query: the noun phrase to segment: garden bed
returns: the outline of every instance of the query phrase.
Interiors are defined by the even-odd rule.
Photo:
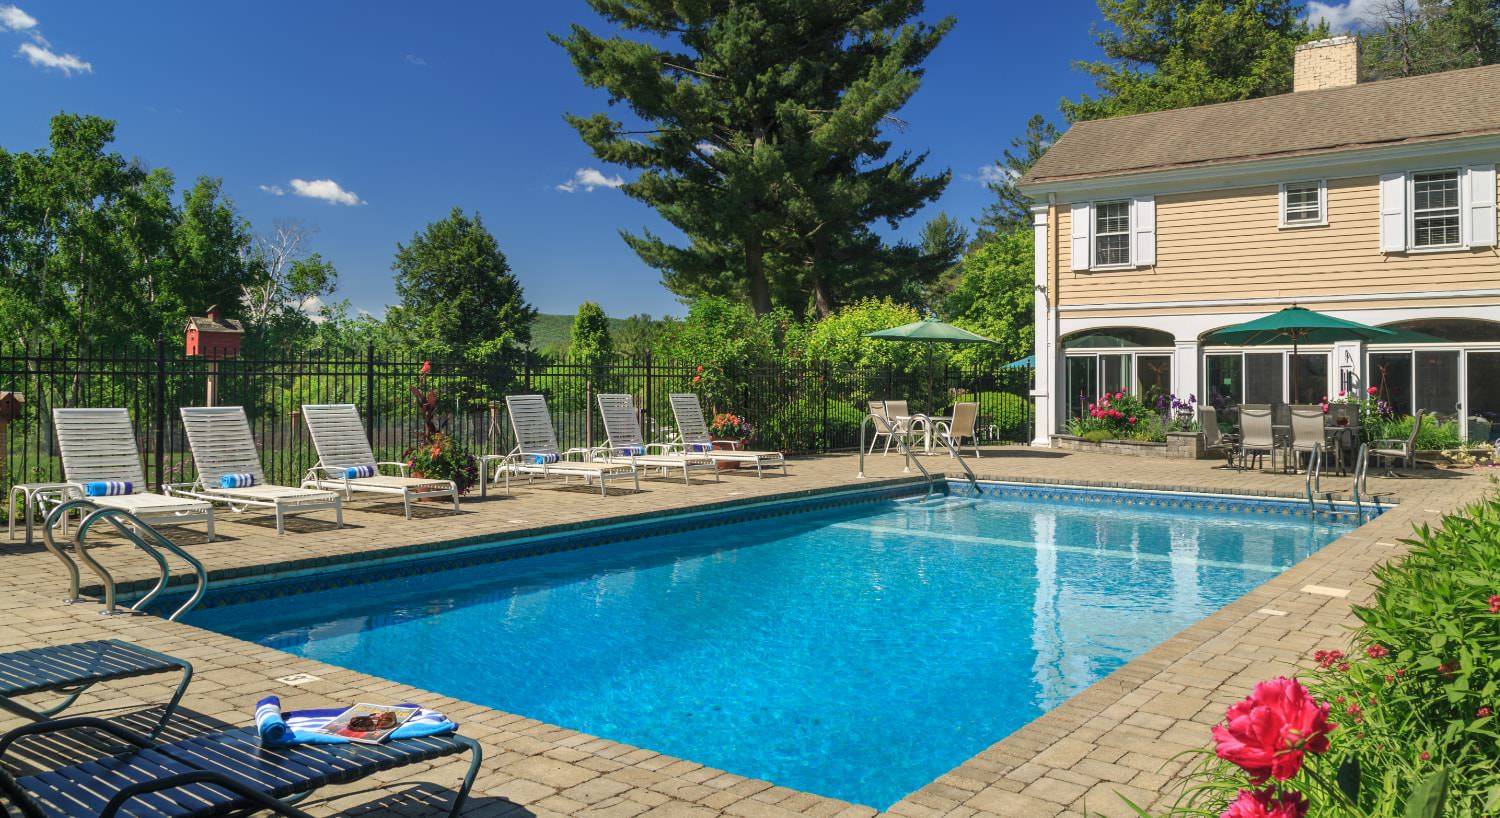
[[[1061,434],[1051,435],[1051,447],[1071,451],[1094,452],[1130,456],[1172,459],[1205,459],[1210,456],[1204,453],[1203,435],[1199,432],[1169,432],[1165,442],[1158,442],[1115,438],[1096,441],[1073,435]]]

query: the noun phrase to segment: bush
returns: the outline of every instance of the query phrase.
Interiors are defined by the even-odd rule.
[[[822,448],[822,435],[823,399],[818,394],[796,398],[782,404],[767,421],[758,426],[758,445],[794,453],[811,452]],[[858,445],[859,424],[866,414],[859,407],[851,403],[830,399],[827,405],[829,444],[834,447]]]
[[[1100,429],[1085,432],[1079,436],[1086,440],[1092,442],[1100,442],[1115,439],[1115,435],[1107,430]]]
[[[466,492],[478,483],[479,475],[478,460],[463,446],[446,433],[438,432],[428,442],[417,446],[406,453],[407,462],[413,476],[433,479],[452,480],[457,486],[460,493]]]

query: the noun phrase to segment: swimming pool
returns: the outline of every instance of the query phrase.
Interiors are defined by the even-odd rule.
[[[988,484],[981,495],[931,500],[855,494],[740,511],[731,524],[666,523],[671,533],[493,563],[471,553],[460,568],[426,564],[418,574],[393,563],[350,579],[320,575],[306,588],[293,581],[218,592],[186,619],[194,625],[521,715],[791,787],[884,809],[1160,642],[1304,558],[1355,525],[1350,519],[1311,519],[1303,503]]]

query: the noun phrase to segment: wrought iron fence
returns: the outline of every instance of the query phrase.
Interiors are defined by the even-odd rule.
[[[0,434],[0,486],[64,478],[52,426],[51,409],[62,407],[126,407],[132,419],[146,474],[154,486],[191,480],[195,473],[178,409],[212,403],[244,406],[269,480],[294,485],[317,459],[300,413],[303,404],[350,403],[358,406],[378,457],[400,460],[422,435],[422,418],[409,389],[417,384],[423,360],[381,354],[275,355],[252,351],[235,358],[187,357],[181,348],[156,347],[85,352],[56,348],[0,349],[0,390],[24,394],[20,412]],[[426,384],[438,393],[440,426],[473,453],[506,452],[514,445],[504,407],[504,395],[533,391],[547,396],[559,441],[564,447],[598,445],[606,440],[594,398],[603,391],[633,394],[648,438],[669,440],[674,423],[668,397],[673,392],[699,393],[707,413],[734,411],[756,426],[755,446],[798,453],[853,449],[869,399],[906,398],[914,409],[940,413],[958,399],[979,401],[981,436],[990,441],[1028,441],[1032,422],[1030,370],[973,371],[936,365],[930,372],[835,367],[816,363],[769,363],[705,377],[697,365],[645,357],[592,364],[529,354],[516,370],[457,362],[432,361]]]

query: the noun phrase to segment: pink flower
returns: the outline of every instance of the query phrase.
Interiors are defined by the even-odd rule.
[[[1328,734],[1338,726],[1328,721],[1329,706],[1318,704],[1304,686],[1292,679],[1280,677],[1257,684],[1250,697],[1228,708],[1225,724],[1212,728],[1218,756],[1244,769],[1253,783],[1261,783],[1272,777],[1281,780],[1290,779],[1302,769],[1304,751],[1319,754],[1329,749]]]
[[[1345,398],[1347,395],[1347,391],[1341,390],[1338,395],[1339,398]]]
[[[1424,761],[1430,760],[1431,756],[1430,752],[1424,751],[1419,754],[1419,758]]]
[[[1487,706],[1481,706],[1476,712],[1477,717],[1486,717],[1492,715],[1492,709]]]
[[[1378,659],[1383,658],[1389,655],[1389,650],[1380,644],[1373,644],[1366,649],[1366,653],[1372,658]]]
[[[1366,389],[1368,395],[1373,396],[1378,395],[1378,388],[1374,386],[1371,386]]]
[[[1222,814],[1221,818],[1304,818],[1310,805],[1305,796],[1293,790],[1280,795],[1270,788],[1258,791],[1240,790],[1236,799]]]
[[[1137,423],[1137,419],[1135,416],[1131,416],[1127,419],[1130,424],[1134,424]]]
[[[1319,666],[1326,669],[1335,665],[1343,658],[1344,654],[1339,650],[1319,650],[1315,652],[1313,657]]]
[[[1125,398],[1125,393],[1122,391],[1115,393],[1115,399],[1118,400]]]
[[[1500,614],[1500,594],[1492,595],[1488,598],[1489,613],[1493,614]]]

